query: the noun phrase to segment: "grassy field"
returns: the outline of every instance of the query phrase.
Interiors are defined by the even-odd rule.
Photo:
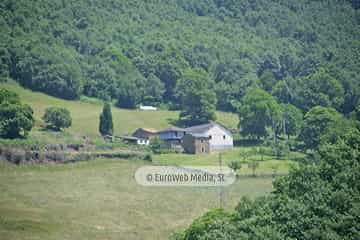
[[[219,189],[199,187],[144,187],[136,184],[133,176],[137,168],[150,163],[139,160],[109,159],[99,159],[91,161],[70,164],[24,165],[16,166],[0,160],[0,239],[142,239],[167,239],[171,232],[185,228],[191,222],[209,209],[219,207]],[[77,101],[66,101],[43,94],[30,91],[13,84],[1,84],[0,86],[17,92],[22,100],[34,109],[36,120],[36,127],[31,131],[29,139],[17,141],[20,145],[28,142],[34,144],[72,142],[82,136],[87,136],[96,143],[105,144],[98,136],[98,121],[102,106],[101,102],[91,99],[84,99]],[[169,126],[171,122],[177,119],[179,113],[175,111],[160,111],[152,112],[112,108],[116,136],[129,134],[138,127],[149,127],[159,129]],[[260,165],[256,173],[273,173],[275,165],[277,173],[287,173],[290,167],[296,165],[296,160],[303,157],[302,153],[291,153],[280,160],[268,154],[262,156],[256,152],[256,147],[237,147],[222,154],[223,165],[227,165],[230,161],[241,161],[243,166],[238,173],[252,173],[246,163],[252,160],[258,160]],[[272,178],[241,178],[225,189],[225,207],[232,210],[242,196],[256,197],[269,193],[272,189]],[[50,132],[41,130],[41,118],[46,108],[52,106],[64,106],[72,113],[73,126],[62,133]],[[153,165],[218,165],[219,155],[214,153],[207,155],[168,154],[153,155]],[[217,112],[218,121],[230,128],[235,128],[238,122],[237,115]],[[2,144],[7,142],[2,139]]]
[[[58,106],[67,108],[71,112],[73,124],[67,131],[70,133],[77,135],[85,135],[91,137],[98,136],[99,115],[102,110],[102,104],[98,101],[69,101],[49,96],[45,94],[28,90],[14,84],[5,83],[1,83],[0,87],[15,91],[20,97],[23,102],[28,104],[33,108],[38,124],[41,122],[41,118],[44,113],[45,109],[51,106]],[[178,119],[179,112],[175,111],[146,111],[121,109],[114,107],[112,109],[115,135],[124,135],[132,133],[136,128],[143,127],[161,129],[168,127],[171,122]],[[219,122],[230,128],[235,128],[237,125],[238,119],[235,114],[218,112],[217,115]]]
[[[193,219],[199,216],[209,209],[219,207],[218,197],[219,189],[214,188],[174,187],[143,187],[135,183],[134,176],[135,169],[147,163],[139,160],[108,160],[100,159],[94,161],[61,165],[34,165],[16,166],[0,161],[0,239],[100,239],[166,239],[173,231],[182,229],[191,223]],[[233,208],[242,196],[257,197],[270,192],[272,188],[272,179],[249,178],[240,180],[225,189],[225,208]]]
[[[256,173],[260,174],[267,173],[265,174],[273,173],[275,166],[277,173],[288,173],[289,169],[293,166],[297,165],[296,161],[304,157],[304,155],[300,153],[295,152],[291,152],[286,156],[282,159],[276,159],[276,156],[266,155],[262,156],[256,152],[256,147],[236,147],[231,150],[221,153],[222,164],[227,165],[232,161],[240,161],[242,166],[238,173],[243,174],[247,174],[252,173],[252,170],[248,167],[246,163],[254,160],[258,161],[259,165],[258,169],[256,169]],[[153,155],[153,159],[154,163],[166,165],[219,165],[219,153],[214,153],[203,155],[181,154],[175,154],[167,154]],[[263,149],[270,150],[269,148],[265,148]]]

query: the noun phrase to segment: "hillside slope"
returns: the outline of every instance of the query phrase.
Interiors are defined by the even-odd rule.
[[[99,136],[98,128],[99,122],[99,116],[102,109],[102,105],[100,101],[89,102],[83,100],[73,101],[60,99],[41,93],[28,90],[14,84],[6,84],[0,83],[0,88],[6,88],[15,92],[18,94],[23,102],[28,104],[33,108],[38,127],[41,123],[41,118],[43,115],[46,108],[53,106],[59,106],[67,108],[70,112],[72,117],[72,125],[67,131],[73,134],[90,136]],[[136,128],[143,127],[161,129],[170,125],[172,121],[178,119],[179,112],[175,111],[150,111],[130,110],[113,107],[112,109],[115,135],[123,135],[132,133]],[[236,128],[238,121],[236,114],[218,112],[217,115],[219,122],[231,128]]]

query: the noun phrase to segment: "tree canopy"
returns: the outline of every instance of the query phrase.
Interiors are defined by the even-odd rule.
[[[216,106],[216,96],[213,87],[213,82],[209,81],[208,77],[205,71],[201,70],[194,71],[187,71],[184,75],[179,81],[176,88],[177,95],[180,100],[181,104],[182,111],[179,116],[186,121],[192,124],[197,124],[206,123],[216,118],[215,114]]]
[[[26,137],[33,126],[35,121],[33,115],[33,111],[30,106],[26,105],[27,104],[22,104],[17,94],[13,92],[6,89],[0,88],[0,137],[11,138]]]
[[[358,204],[360,192],[360,148],[360,131],[353,127],[352,131],[342,134],[338,140],[332,143],[324,142],[319,148],[320,160],[318,164],[309,162],[303,163],[296,169],[292,170],[288,176],[277,179],[274,184],[274,191],[267,197],[257,198],[253,201],[243,197],[233,212],[229,212],[222,210],[212,210],[196,220],[183,232],[179,233],[175,239],[180,240],[223,239],[252,239],[257,240],[268,239],[272,240],[283,239],[299,239],[303,240],[322,239],[347,239],[354,240],[360,238],[360,223],[359,219],[360,211]]]
[[[281,110],[280,106],[270,94],[264,90],[260,89],[251,89],[245,96],[239,111],[240,124],[241,128],[241,133],[246,136],[250,136],[261,137],[267,136],[266,127],[270,126],[275,130],[277,124],[279,123],[281,115]]]
[[[56,107],[51,107],[46,109],[44,114],[43,119],[47,125],[47,128],[57,130],[55,131],[59,131],[62,129],[70,127],[72,125],[72,121],[70,113],[66,108]]]
[[[334,1],[330,4],[326,1],[299,1],[257,0],[233,1],[229,0],[155,1],[123,0],[105,1],[95,0],[65,1],[45,0],[41,1],[5,0],[0,2],[0,35],[0,79],[14,79],[25,87],[67,99],[77,99],[82,94],[103,99],[117,99],[119,106],[131,108],[143,103],[156,105],[163,104],[173,108],[180,108],[175,87],[187,72],[202,68],[209,82],[214,82],[218,110],[235,111],[234,103],[240,102],[250,88],[260,87],[274,94],[277,98],[282,96],[279,92],[285,93],[280,102],[293,104],[305,112],[315,105],[334,107],[340,112],[347,113],[353,112],[359,101],[359,74],[360,68],[358,55],[360,32],[358,25],[358,1]]]
[[[307,148],[311,148],[313,149],[317,147],[320,142],[321,136],[326,133],[327,130],[335,123],[339,123],[342,117],[340,113],[339,113],[333,108],[324,107],[320,106],[316,106],[311,109],[304,117],[304,121],[299,138],[304,142]]]

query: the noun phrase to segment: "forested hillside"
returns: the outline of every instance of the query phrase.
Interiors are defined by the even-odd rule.
[[[251,86],[260,87],[270,93],[281,103],[292,103],[305,112],[315,105],[330,106],[345,114],[353,111],[358,103],[360,78],[358,74],[360,69],[359,53],[360,45],[360,18],[358,1],[254,0],[154,0],[150,1],[130,0],[60,0],[2,0],[0,4],[0,70],[2,82],[11,77],[26,87],[66,99],[75,99],[82,95],[115,99],[121,107],[133,108],[138,104],[164,104],[173,108],[179,108],[182,89],[177,83],[187,76],[200,76],[209,83],[205,87],[216,94],[217,109],[232,111]]]

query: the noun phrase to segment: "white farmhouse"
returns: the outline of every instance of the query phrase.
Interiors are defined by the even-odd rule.
[[[218,151],[225,150],[233,148],[233,137],[231,133],[228,129],[221,125],[216,123],[209,123],[186,128],[185,127],[186,134],[189,134],[195,136],[205,136],[208,138],[209,146],[209,150],[210,152],[214,151]]]

